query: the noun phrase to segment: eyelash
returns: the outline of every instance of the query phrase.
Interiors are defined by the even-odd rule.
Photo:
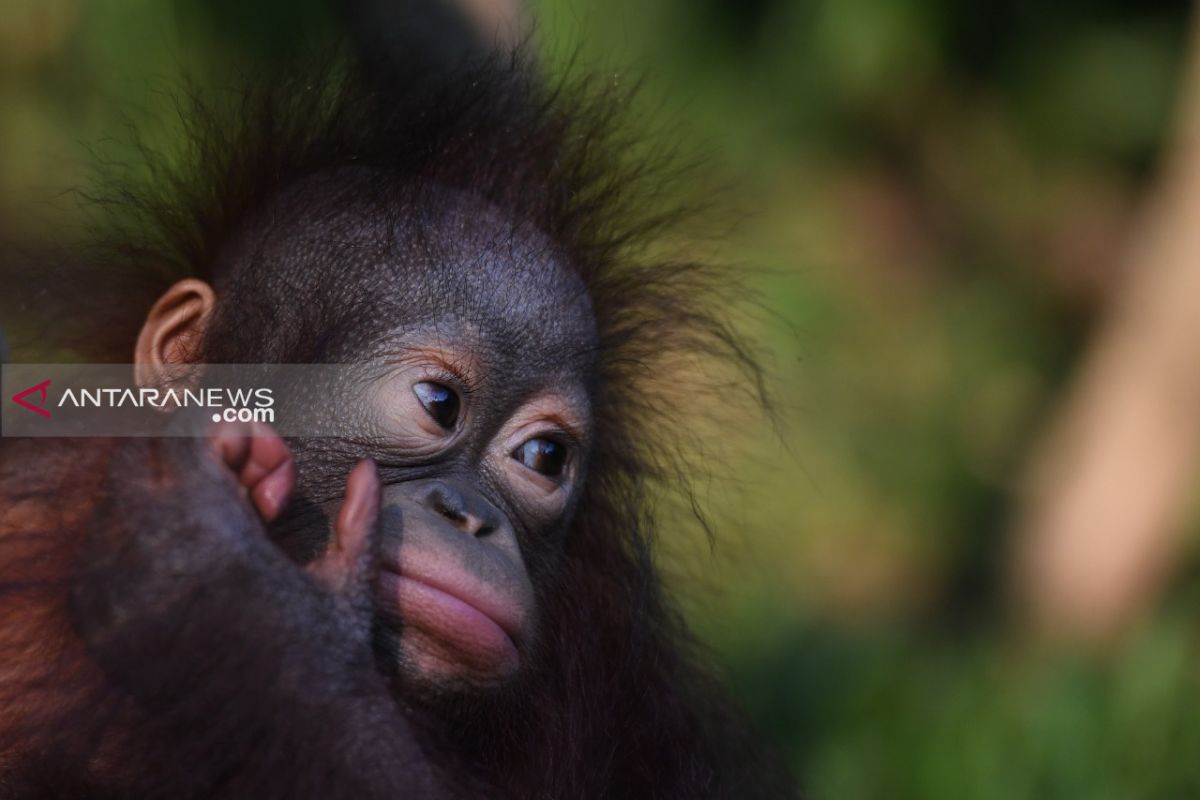
[[[550,440],[563,447],[571,454],[577,450],[579,446],[578,438],[569,431],[561,427],[556,426],[533,434],[525,440],[532,438],[540,438]]]
[[[442,384],[458,395],[460,404],[460,409],[456,428],[461,426],[467,414],[471,396],[478,388],[464,377],[468,372],[459,368],[454,364],[442,359],[433,362],[422,360],[421,365],[424,370],[418,382],[428,382]],[[540,476],[547,480],[564,482],[576,460],[581,448],[580,438],[564,426],[553,420],[546,419],[551,425],[545,429],[532,431],[516,446],[519,448],[532,439],[545,439],[562,447],[565,451],[563,471],[559,477]]]
[[[421,376],[416,382],[424,381],[444,384],[455,391],[463,399],[470,398],[478,387],[467,377],[472,373],[466,368],[464,363],[445,358],[440,355],[420,354],[400,359],[396,362],[409,366],[420,372]]]
[[[444,385],[456,393],[464,404],[472,396],[474,389],[458,372],[444,366],[437,365],[432,367],[421,380]]]
[[[564,433],[560,434],[548,432],[546,433],[534,433],[523,439],[509,455],[514,460],[526,470],[542,479],[561,486],[567,483],[571,476],[571,469],[575,460],[576,448],[567,440],[572,437]],[[544,473],[525,464],[518,454],[530,442],[538,439],[553,443],[564,450],[560,473],[552,475]]]
[[[443,361],[424,365],[428,371],[424,373],[418,382],[430,382],[443,384],[459,395],[460,401],[460,422],[465,417],[468,403],[478,387],[471,383],[450,363]],[[579,437],[564,426],[551,419],[545,419],[550,426],[543,430],[536,430],[522,441],[527,441],[532,438],[543,438],[551,440],[565,447],[569,453],[577,451],[580,445]]]

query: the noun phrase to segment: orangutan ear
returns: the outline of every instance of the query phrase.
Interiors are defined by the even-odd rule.
[[[217,296],[209,284],[201,280],[189,278],[175,283],[159,298],[151,309],[138,336],[134,355],[135,379],[140,386],[154,385],[165,368],[194,362],[198,356],[203,335],[215,309]]]

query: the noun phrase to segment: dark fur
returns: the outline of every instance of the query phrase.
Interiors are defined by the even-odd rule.
[[[586,486],[546,610],[547,675],[503,715],[448,735],[453,748],[468,752],[481,775],[511,797],[741,797],[787,795],[788,782],[751,738],[702,664],[705,660],[657,578],[653,542],[658,499],[687,485],[686,434],[675,404],[727,364],[741,372],[748,399],[761,400],[759,372],[722,310],[736,288],[726,274],[705,265],[656,258],[653,244],[681,218],[670,189],[676,175],[656,153],[631,161],[635,142],[622,137],[619,121],[628,93],[595,82],[545,89],[516,65],[474,68],[447,79],[414,80],[401,95],[374,93],[347,74],[281,81],[203,101],[196,92],[185,101],[186,157],[172,163],[152,157],[147,179],[100,196],[119,221],[78,262],[92,265],[60,286],[86,287],[90,302],[130,312],[124,322],[113,321],[125,353],[99,341],[90,355],[123,362],[146,307],[172,279],[194,274],[221,286],[230,247],[255,231],[266,204],[300,179],[344,167],[363,167],[389,187],[443,186],[468,190],[552,239],[588,286],[600,332],[596,430]],[[69,685],[87,657],[61,624],[62,589],[76,579],[78,545],[66,532],[81,521],[44,522],[20,535],[4,534],[0,515],[0,648],[34,648],[61,662],[42,679],[64,681],[57,705],[40,709],[0,732],[7,753],[20,748],[55,768],[80,756],[55,749],[61,726],[91,726],[104,698],[77,697]],[[38,463],[38,448],[4,443],[1,488],[9,506],[66,488],[76,496],[66,508],[85,508],[107,456],[101,455],[85,477],[72,462]],[[261,308],[257,320],[206,344],[207,360],[259,360],[272,330],[281,350],[297,360],[321,357],[317,344],[299,356],[272,308]],[[207,686],[206,696],[254,704],[242,686]],[[303,329],[337,325],[338,309],[308,310]],[[0,679],[0,707],[10,707],[23,684]],[[222,710],[216,707],[199,724],[223,730]],[[115,275],[122,283],[109,293],[93,294]],[[68,775],[51,771],[40,776],[51,783]],[[243,753],[254,758],[254,744],[242,742]],[[15,458],[32,461],[22,472]]]

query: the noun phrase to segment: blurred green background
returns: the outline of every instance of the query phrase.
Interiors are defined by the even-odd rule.
[[[814,798],[1172,798],[1200,796],[1197,658],[1200,646],[1192,611],[1200,597],[1200,566],[1191,556],[1153,618],[1119,646],[1092,652],[1032,643],[1014,624],[1005,606],[1005,551],[1014,487],[1031,445],[1119,278],[1121,248],[1155,167],[1182,69],[1189,5],[1131,0],[965,3],[923,0],[542,0],[536,3],[539,47],[551,72],[572,58],[646,84],[640,100],[648,126],[707,156],[707,176],[728,187],[739,221],[721,256],[747,268],[770,310],[753,329],[777,378],[781,434],[758,434],[751,451],[723,467],[739,490],[714,494],[714,512],[728,530],[712,559],[690,558],[679,582],[696,625],[728,670],[732,685],[762,730],[782,748]],[[60,192],[88,182],[93,151],[165,110],[155,94],[183,71],[207,64],[280,62],[337,29],[321,0],[3,0],[0,15],[0,234],[10,233],[31,203],[78,215]]]

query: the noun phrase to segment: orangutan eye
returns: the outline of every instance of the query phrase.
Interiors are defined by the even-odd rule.
[[[459,397],[453,390],[446,386],[432,382],[419,382],[413,388],[414,393],[430,417],[442,428],[446,430],[452,430],[458,420],[460,405]]]
[[[567,454],[567,448],[558,442],[544,438],[531,438],[521,445],[513,452],[512,456],[526,467],[547,477],[557,477],[561,475],[566,464]]]

